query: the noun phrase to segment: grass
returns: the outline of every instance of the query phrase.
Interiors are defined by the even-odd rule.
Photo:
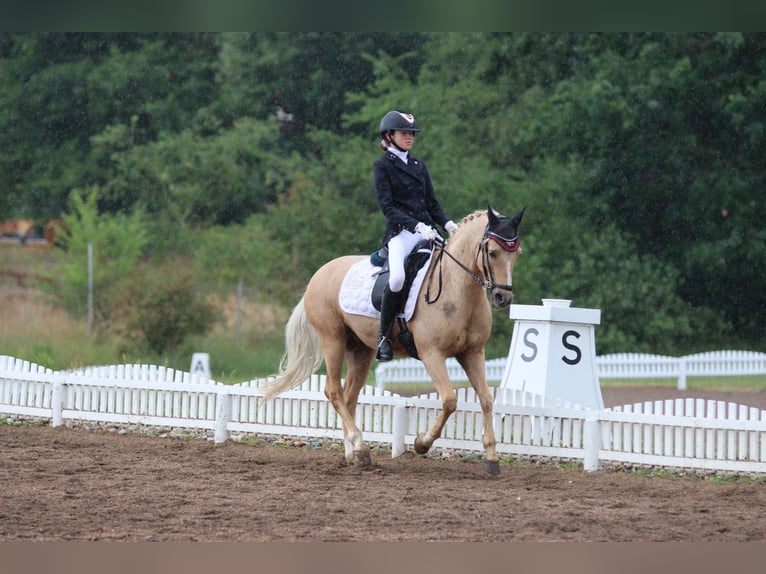
[[[283,348],[283,329],[287,312],[246,300],[242,306],[242,327],[238,338],[236,335],[236,301],[233,292],[229,299],[216,302],[225,319],[215,326],[211,333],[203,337],[192,336],[177,349],[163,356],[149,356],[129,347],[116,338],[102,335],[88,336],[87,318],[74,318],[50,302],[36,286],[40,270],[53,265],[62,252],[55,250],[32,249],[2,244],[0,251],[0,355],[7,355],[57,370],[62,370],[94,365],[141,363],[158,365],[184,371],[190,371],[192,354],[196,352],[209,352],[213,379],[226,383],[235,383],[266,376],[277,371]]]
[[[687,377],[687,390],[734,391],[760,391],[766,389],[766,375],[758,375],[754,376],[702,377]],[[611,387],[639,387],[658,386],[673,389],[677,388],[677,378],[658,378],[656,379],[600,379],[599,382],[602,388]],[[429,383],[422,383],[412,384],[402,383],[387,386],[386,389],[404,395],[412,396],[435,391],[435,387]],[[457,383],[454,388],[470,387],[470,383]],[[489,382],[490,386],[499,386],[499,382]]]
[[[749,375],[745,376],[733,376],[687,377],[687,389],[726,391],[761,390],[766,388],[766,375]],[[659,378],[657,379],[600,379],[601,386],[619,387],[624,386],[665,386],[672,388],[677,388],[677,378]]]
[[[126,350],[119,341],[102,337],[88,338],[87,324],[67,317],[60,311],[48,306],[21,306],[26,316],[32,312],[35,320],[3,321],[3,312],[0,312],[0,353],[29,361],[56,370],[71,369],[91,365],[120,364],[154,364],[188,372],[191,367],[191,359],[194,352],[207,352],[210,356],[212,378],[218,381],[231,384],[266,376],[277,371],[284,343],[281,335],[267,335],[249,336],[242,344],[226,333],[219,331],[204,337],[192,337],[178,349],[161,357],[155,356],[144,356],[136,351]]]

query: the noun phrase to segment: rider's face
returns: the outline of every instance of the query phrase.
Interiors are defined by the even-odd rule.
[[[397,131],[399,130],[393,132],[392,138],[395,144],[400,148],[408,152],[413,143],[414,139],[414,132],[410,131]]]

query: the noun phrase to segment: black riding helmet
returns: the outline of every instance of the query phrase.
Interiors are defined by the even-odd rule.
[[[419,132],[414,116],[409,113],[401,111],[390,111],[383,116],[380,123],[379,132],[382,136],[393,131],[404,131]]]

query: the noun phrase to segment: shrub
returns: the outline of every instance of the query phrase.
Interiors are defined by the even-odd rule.
[[[127,340],[161,356],[166,352],[173,350],[190,335],[206,335],[218,318],[217,309],[207,301],[205,294],[195,282],[191,271],[175,263],[158,267],[141,266],[141,272],[135,274],[129,284],[124,284],[125,304],[123,311],[123,335]]]

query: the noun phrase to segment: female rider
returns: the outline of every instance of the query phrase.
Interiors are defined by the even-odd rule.
[[[405,279],[404,259],[422,239],[431,240],[437,238],[436,223],[451,235],[458,226],[445,213],[436,198],[425,163],[409,154],[415,135],[419,130],[412,114],[400,111],[390,111],[381,119],[379,131],[383,139],[380,143],[385,152],[373,165],[374,187],[377,199],[386,221],[386,226],[383,245],[388,247],[388,259],[390,272],[388,284],[383,294],[376,358],[380,361],[390,361],[393,357],[392,343],[389,339],[394,320],[404,304],[401,293]]]

